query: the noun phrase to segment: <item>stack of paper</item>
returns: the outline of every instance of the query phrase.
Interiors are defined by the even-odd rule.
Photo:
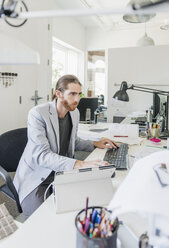
[[[139,136],[139,126],[136,124],[124,124],[112,123],[109,128],[109,131],[111,135],[116,136],[127,136],[131,138],[131,137],[136,138]]]

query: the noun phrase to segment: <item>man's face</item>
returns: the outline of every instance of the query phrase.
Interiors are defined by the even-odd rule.
[[[62,93],[61,94],[60,101],[63,105],[68,111],[74,111],[78,105],[80,100],[81,90],[81,86],[79,84],[71,83],[69,84],[68,85],[68,89],[66,90]]]

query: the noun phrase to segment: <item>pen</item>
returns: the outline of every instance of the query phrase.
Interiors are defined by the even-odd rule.
[[[89,198],[87,196],[86,200],[86,204],[85,213],[85,220],[87,217],[88,205]]]
[[[119,135],[114,135],[114,137],[127,137],[129,136]]]

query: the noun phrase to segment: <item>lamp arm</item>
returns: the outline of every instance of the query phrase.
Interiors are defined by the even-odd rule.
[[[138,86],[136,86],[132,84],[131,86],[126,89],[132,89],[133,90],[145,92],[150,93],[156,93],[161,95],[165,95],[165,96],[169,95],[169,92],[168,91],[164,91],[150,88]]]

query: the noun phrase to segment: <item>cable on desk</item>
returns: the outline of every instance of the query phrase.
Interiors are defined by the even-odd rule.
[[[44,194],[44,202],[46,199],[47,193],[50,187],[54,185],[54,182],[53,182],[49,184]]]

